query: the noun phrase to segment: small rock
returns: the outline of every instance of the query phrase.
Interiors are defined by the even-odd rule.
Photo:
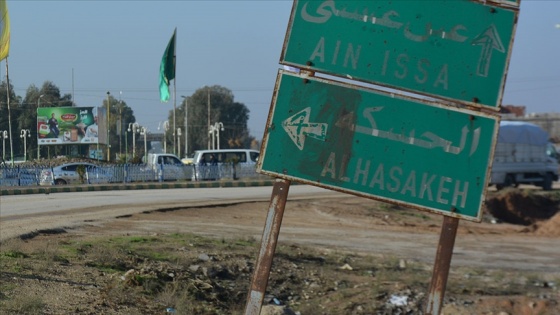
[[[210,260],[210,257],[206,254],[202,253],[204,254],[200,254],[198,257],[198,259],[202,261],[206,261]]]
[[[396,306],[403,306],[407,305],[408,301],[408,296],[398,295],[392,295],[390,298],[389,303]]]
[[[344,264],[344,265],[339,268],[339,269],[344,270],[350,270],[350,271],[354,269],[348,264]]]
[[[134,275],[135,270],[133,269],[128,270],[124,275],[124,278],[129,278],[133,273]]]
[[[290,309],[284,306],[270,305],[266,305],[261,308],[261,310],[260,314],[263,315],[295,315],[296,313]]]

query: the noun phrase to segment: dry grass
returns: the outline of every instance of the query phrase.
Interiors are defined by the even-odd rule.
[[[180,314],[242,314],[259,245],[254,238],[238,239],[217,239],[188,234],[167,234],[169,235],[71,238],[51,236],[28,240],[13,239],[0,244],[0,308],[8,314],[42,314],[45,309],[51,310],[50,314],[77,313],[84,312],[120,314],[160,314],[168,307],[173,307]],[[270,277],[267,294],[288,305],[302,314],[377,314],[392,294],[405,294],[415,298],[415,303],[422,303],[431,275],[431,266],[386,256],[361,255],[324,249],[282,244],[277,248]],[[451,271],[447,295],[456,298],[462,294],[481,295],[542,294],[542,290],[535,290],[535,283],[560,283],[558,278],[546,279],[534,274],[521,275],[503,270],[486,270],[471,268],[462,268]],[[66,298],[57,300],[57,293]]]

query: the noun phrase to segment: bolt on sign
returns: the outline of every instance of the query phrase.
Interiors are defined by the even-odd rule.
[[[498,118],[493,115],[448,106],[316,77],[308,77],[280,70],[277,80],[276,87],[263,141],[262,154],[257,166],[258,171],[265,174],[401,205],[473,221],[481,221],[481,207],[485,194],[498,126]]]
[[[485,107],[497,110],[501,103],[506,74],[513,44],[513,40],[518,14],[518,0],[476,1],[466,0],[412,1],[303,1],[295,0],[280,60],[282,64],[389,87],[475,106]]]

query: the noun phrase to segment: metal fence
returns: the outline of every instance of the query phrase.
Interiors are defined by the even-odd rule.
[[[43,166],[24,166],[18,165],[12,167],[8,166],[4,166],[0,167],[0,186],[30,186],[39,185],[39,180],[40,174],[42,170],[49,167]]]
[[[99,165],[98,167],[91,169],[86,169],[83,179],[83,184],[125,183],[142,182],[185,181],[197,181],[231,179],[229,180],[248,179],[261,177],[264,176],[257,173],[255,164],[231,164],[212,165],[163,165],[151,166],[144,164]],[[52,167],[39,165],[27,166],[18,165],[14,166],[6,165],[8,166],[0,166],[0,186],[25,186],[48,185],[54,184],[57,174],[54,173]],[[49,174],[47,178],[45,174]]]

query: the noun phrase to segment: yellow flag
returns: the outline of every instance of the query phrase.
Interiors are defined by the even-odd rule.
[[[0,61],[4,60],[9,54],[10,36],[10,22],[9,17],[6,0],[0,0]]]

